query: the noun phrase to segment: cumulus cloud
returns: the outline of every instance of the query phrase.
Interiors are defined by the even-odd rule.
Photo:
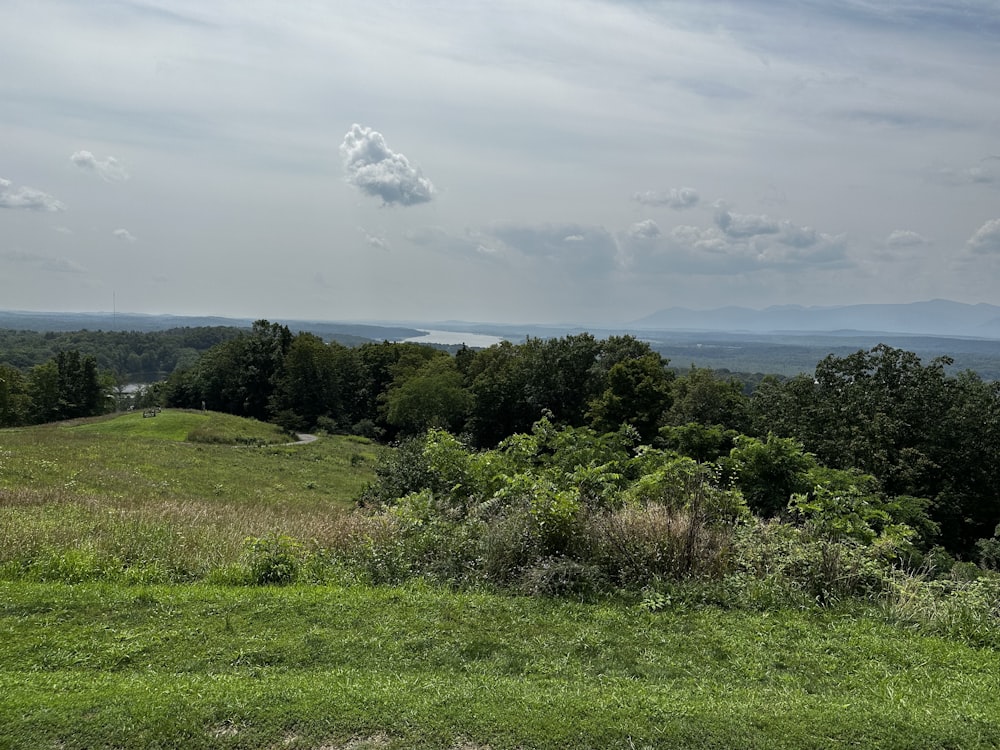
[[[108,182],[120,182],[129,179],[129,174],[123,165],[112,155],[103,160],[98,159],[94,154],[86,150],[80,150],[70,155],[70,161],[80,169],[93,173]]]
[[[892,247],[910,247],[928,244],[929,240],[915,231],[898,229],[891,232],[885,241],[886,245]]]
[[[972,251],[978,253],[1000,253],[1000,217],[986,222],[967,242],[967,247]]]
[[[136,237],[130,233],[126,228],[121,228],[113,230],[112,235],[120,240],[131,243],[136,241]]]
[[[65,205],[51,195],[27,186],[14,186],[10,180],[0,178],[0,207],[52,212],[65,210]]]
[[[393,151],[388,147],[382,134],[369,128],[354,124],[344,137],[340,149],[347,175],[348,182],[369,195],[381,198],[384,205],[397,204],[407,206],[430,201],[436,192],[432,182],[424,177],[419,168],[412,166],[405,155]]]
[[[648,219],[636,223],[630,226],[627,232],[628,238],[636,240],[652,240],[662,235],[662,231],[653,219]]]
[[[667,191],[646,191],[633,194],[633,199],[645,205],[652,206],[667,206],[674,209],[682,209],[694,207],[699,202],[700,197],[697,191],[688,187],[674,188]]]
[[[787,220],[778,220],[763,216],[733,214],[723,209],[717,214],[715,226],[703,227],[682,224],[674,228],[667,234],[644,232],[635,224],[624,236],[622,242],[622,264],[636,274],[652,274],[682,272],[720,275],[749,273],[768,269],[792,272],[807,269],[843,268],[848,265],[846,236],[825,234]]]
[[[715,221],[717,226],[727,235],[734,238],[745,238],[763,234],[777,234],[780,229],[779,223],[765,215],[734,214],[721,207],[716,214]]]

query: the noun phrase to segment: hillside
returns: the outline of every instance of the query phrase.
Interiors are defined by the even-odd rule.
[[[472,454],[442,434],[430,435],[422,450],[377,453],[366,439],[325,435],[311,444],[292,444],[270,425],[222,414],[167,409],[152,418],[134,414],[0,431],[0,632],[0,748],[296,748],[300,750],[705,747],[790,748],[995,747],[1000,738],[995,578],[964,566],[933,581],[885,566],[884,552],[900,542],[883,533],[871,548],[816,535],[824,526],[722,521],[742,508],[739,494],[688,474],[692,464],[650,451],[621,456],[614,439],[545,427],[511,442],[514,451]],[[621,571],[629,560],[660,572],[643,586],[595,594],[575,546],[530,564],[521,584],[492,585],[525,564],[521,556],[562,543],[568,531]],[[440,484],[439,495],[417,492],[384,507],[354,508],[366,485],[384,492],[397,477]],[[548,481],[586,488],[591,532],[566,523],[565,504],[574,500]],[[613,493],[627,478],[633,503],[661,486],[668,494],[644,507],[621,508]],[[600,530],[624,535],[610,548],[589,535]],[[696,516],[691,498],[707,503]],[[490,499],[486,486],[505,487]]]

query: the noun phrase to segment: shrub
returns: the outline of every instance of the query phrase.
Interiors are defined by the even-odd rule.
[[[246,539],[245,563],[247,567],[250,583],[257,585],[285,585],[296,581],[307,555],[301,544],[288,535],[275,533],[264,537]]]

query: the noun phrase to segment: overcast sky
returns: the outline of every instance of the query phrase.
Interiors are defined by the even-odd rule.
[[[338,320],[473,320],[507,322],[627,322],[663,308],[916,301],[934,298],[1000,304],[1000,15],[996,0],[656,2],[652,0],[464,2],[281,2],[266,0],[1,0],[0,13],[0,309],[138,312]]]

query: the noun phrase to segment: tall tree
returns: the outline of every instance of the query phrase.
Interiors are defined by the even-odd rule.
[[[600,432],[615,432],[624,424],[630,424],[638,431],[644,443],[651,443],[656,436],[665,412],[671,405],[671,382],[673,375],[666,369],[664,360],[659,354],[649,353],[640,358],[622,360],[612,366],[606,376],[607,387],[598,397],[592,400],[588,414],[594,429]]]
[[[0,427],[9,427],[27,424],[31,418],[32,402],[29,393],[27,380],[18,369],[5,365],[0,365]]]

